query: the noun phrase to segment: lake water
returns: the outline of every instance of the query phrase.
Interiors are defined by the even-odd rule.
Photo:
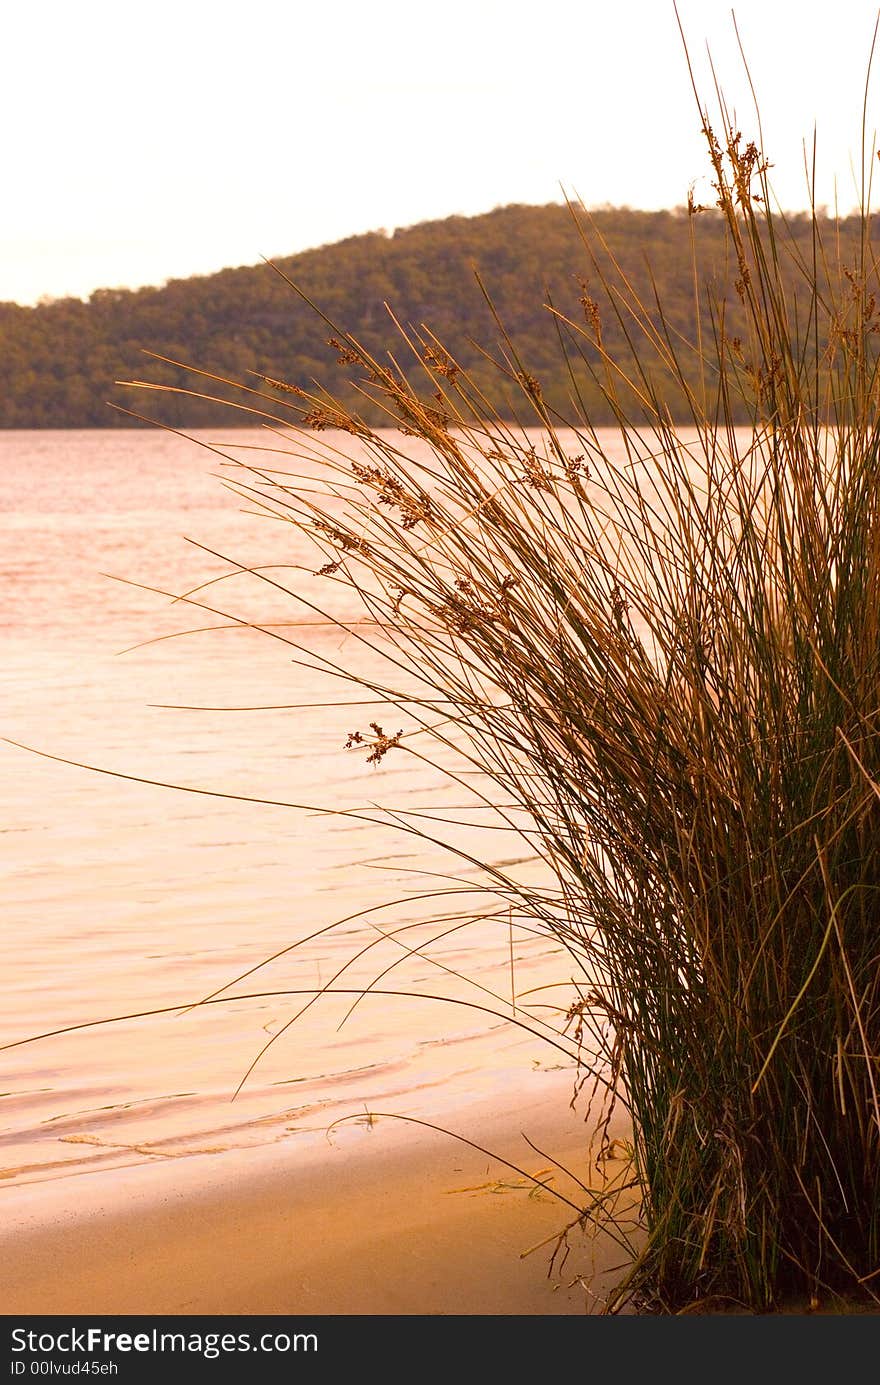
[[[495,918],[450,933],[449,913],[478,915],[484,903],[474,871],[395,827],[338,815],[341,807],[374,816],[374,804],[440,813],[457,805],[444,778],[408,756],[388,756],[377,769],[343,749],[349,731],[400,716],[353,704],[357,690],[303,667],[283,641],[131,583],[178,595],[241,564],[313,564],[290,527],[251,515],[224,483],[229,466],[194,441],[153,430],[0,433],[2,465],[0,609],[2,735],[31,749],[0,745],[4,922],[0,944],[0,1041],[7,1044],[65,1030],[3,1051],[0,1084],[0,1176],[13,1184],[211,1150],[295,1140],[344,1116],[379,1108],[435,1120],[498,1096],[520,1101],[526,1073],[561,1062],[558,1051],[509,1021],[511,988],[522,998],[517,1016],[536,1016],[534,987],[566,981],[571,968],[548,940],[516,932],[512,978],[510,931]],[[345,668],[361,655],[357,643],[252,576],[209,586],[196,599],[294,638]],[[323,996],[291,1026],[296,1011],[337,976],[334,986],[357,988],[372,980],[400,995],[368,995],[346,1019],[353,996]],[[481,852],[530,872],[522,841],[474,830]],[[168,1012],[92,1028],[92,1021],[162,1008]],[[238,432],[226,438],[236,447],[265,443],[265,434]],[[275,806],[209,796],[212,792],[275,801]],[[221,1003],[189,1008],[229,984]],[[469,1007],[425,997],[458,995]],[[208,791],[180,792],[142,779]]]

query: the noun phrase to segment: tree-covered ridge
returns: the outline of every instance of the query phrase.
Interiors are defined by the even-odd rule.
[[[29,307],[0,303],[1,427],[16,428],[131,426],[133,420],[107,406],[109,400],[185,427],[232,422],[235,416],[205,400],[178,395],[151,396],[118,388],[114,381],[135,378],[213,392],[219,387],[143,355],[147,350],[259,387],[261,374],[313,391],[316,380],[356,408],[358,371],[339,363],[330,328],[283,280],[286,275],[333,321],[381,358],[390,350],[406,369],[406,352],[385,304],[406,327],[426,324],[502,413],[509,412],[510,384],[483,352],[499,355],[500,330],[477,280],[477,270],[526,370],[540,382],[547,404],[568,413],[574,389],[596,424],[612,418],[585,361],[597,362],[596,326],[609,353],[624,364],[631,358],[626,336],[636,334],[644,356],[643,328],[615,310],[590,255],[632,282],[656,322],[655,302],[662,305],[668,339],[697,384],[696,335],[722,331],[736,344],[739,307],[722,217],[714,211],[692,216],[685,210],[652,212],[613,208],[577,214],[562,205],[510,206],[474,218],[453,217],[397,231],[362,235],[276,261],[279,272],[265,264],[170,282],[162,288],[96,291],[87,302],[67,298]],[[825,251],[834,262],[833,274],[860,265],[859,218],[818,223]],[[794,251],[809,261],[814,251],[809,217],[788,218]],[[547,303],[578,324],[572,374],[560,345],[560,325]],[[723,325],[711,303],[720,296],[726,305]],[[366,416],[376,424],[382,420],[373,405]],[[682,411],[681,398],[671,397],[670,407]],[[277,392],[270,407],[284,411]],[[799,278],[792,259],[792,285]]]

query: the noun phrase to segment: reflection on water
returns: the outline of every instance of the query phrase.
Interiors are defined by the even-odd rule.
[[[375,819],[377,804],[442,814],[461,808],[461,793],[407,755],[389,756],[375,769],[342,750],[349,732],[376,716],[375,708],[351,705],[358,693],[335,678],[306,669],[292,645],[228,621],[226,610],[308,646],[344,670],[363,648],[310,612],[305,630],[292,600],[247,575],[209,586],[196,598],[215,609],[199,610],[129,584],[183,593],[231,568],[185,537],[243,564],[305,565],[285,580],[308,581],[313,562],[290,527],[248,515],[224,486],[219,458],[169,434],[125,431],[0,433],[4,472],[0,614],[4,736],[27,746],[133,778],[99,775],[4,746],[1,826],[5,925],[0,945],[2,1041],[170,1006],[165,1014],[65,1033],[6,1051],[0,1083],[0,1177],[16,1182],[94,1167],[286,1139],[372,1105],[429,1117],[492,1094],[515,1093],[525,1071],[562,1061],[561,1054],[511,1022],[510,995],[567,979],[572,967],[547,940],[516,930],[513,979],[507,925],[479,915],[491,906],[471,865]],[[454,837],[463,847],[535,871],[521,838],[485,830],[485,813]],[[566,992],[551,990],[519,1001],[515,1018],[532,1024],[553,1012],[535,1007]],[[139,784],[137,778],[266,800],[257,804]],[[327,983],[351,993],[308,1002]],[[375,992],[353,1007],[359,989],[380,977]],[[235,982],[207,1006],[188,1008]],[[432,997],[451,995],[469,1004],[450,1005]]]

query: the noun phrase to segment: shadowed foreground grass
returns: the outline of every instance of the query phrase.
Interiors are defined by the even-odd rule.
[[[380,361],[333,323],[327,332],[387,424],[378,430],[328,396],[273,381],[278,409],[252,408],[276,433],[266,445],[321,461],[320,483],[300,481],[291,462],[248,463],[235,484],[249,504],[291,523],[315,573],[294,595],[319,607],[322,582],[350,588],[362,613],[357,635],[385,660],[383,677],[354,662],[335,672],[367,689],[385,709],[349,739],[373,763],[409,753],[434,761],[542,858],[547,883],[531,887],[485,858],[485,887],[497,900],[500,927],[511,919],[562,940],[572,960],[571,992],[556,1027],[581,1054],[600,1138],[611,1109],[622,1102],[633,1123],[629,1175],[641,1199],[637,1256],[610,1307],[634,1301],[668,1312],[726,1303],[760,1311],[833,1293],[869,1297],[880,1282],[880,733],[880,402],[878,278],[865,183],[858,258],[844,265],[814,219],[810,255],[802,257],[773,206],[765,156],[734,128],[721,101],[718,120],[703,119],[713,182],[726,225],[729,275],[704,285],[695,249],[694,301],[709,298],[712,338],[693,340],[654,303],[640,302],[616,268],[612,248],[585,233],[582,319],[555,318],[572,389],[568,416],[554,413],[502,325],[496,362],[510,395],[502,418],[428,329],[400,329],[396,350]],[[642,366],[626,377],[606,352],[590,279],[602,284]],[[579,403],[585,380],[597,381],[618,422],[613,446]],[[600,1197],[583,1215],[625,1230],[632,1198]],[[731,302],[748,327],[732,338],[724,326]],[[413,819],[407,830],[441,832]]]

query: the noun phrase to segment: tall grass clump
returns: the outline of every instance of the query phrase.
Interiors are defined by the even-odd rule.
[[[571,208],[586,271],[579,318],[549,305],[572,386],[567,417],[546,406],[540,384],[499,322],[498,393],[489,401],[430,331],[396,324],[398,346],[382,360],[331,323],[332,340],[386,426],[376,428],[320,390],[255,380],[249,407],[285,440],[274,447],[322,460],[320,484],[250,461],[237,487],[250,502],[290,523],[317,550],[314,581],[349,589],[361,614],[357,637],[385,662],[383,676],[354,662],[334,671],[365,686],[390,709],[349,739],[375,762],[407,752],[434,761],[524,837],[545,864],[546,878],[532,887],[486,860],[486,883],[504,906],[561,941],[572,959],[572,992],[561,1023],[604,1096],[600,1118],[618,1101],[632,1120],[631,1172],[640,1198],[641,1248],[611,1307],[633,1298],[668,1311],[728,1300],[761,1311],[825,1292],[870,1293],[880,1273],[880,408],[878,279],[866,188],[856,262],[842,263],[830,222],[813,212],[807,253],[773,203],[765,155],[740,135],[721,100],[716,120],[703,115],[714,192],[710,209],[689,205],[694,258],[694,320],[682,325],[626,277],[580,207]],[[700,217],[723,218],[728,260],[708,273],[699,256]],[[613,432],[595,429],[581,401],[584,380],[596,381],[617,422]],[[632,348],[626,364],[609,356],[602,335],[613,313]],[[616,1203],[597,1201],[590,1215],[614,1217]]]

